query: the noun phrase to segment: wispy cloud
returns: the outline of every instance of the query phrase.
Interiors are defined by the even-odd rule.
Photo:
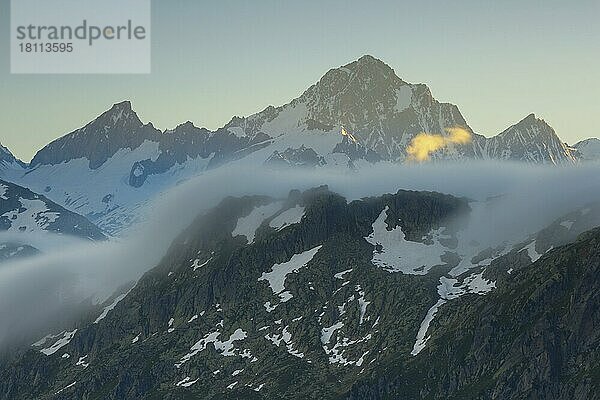
[[[507,163],[472,162],[452,164],[377,165],[357,172],[311,171],[273,171],[261,168],[223,167],[183,183],[156,198],[150,206],[151,219],[133,228],[122,238],[102,243],[89,243],[70,238],[49,236],[30,237],[3,235],[0,240],[33,240],[46,251],[43,255],[1,265],[0,270],[0,345],[8,337],[38,330],[51,322],[77,312],[76,304],[91,296],[96,301],[106,300],[120,285],[140,278],[145,272],[158,264],[173,240],[197,215],[214,206],[224,197],[252,194],[264,194],[276,197],[285,197],[291,189],[306,189],[324,184],[351,200],[406,189],[435,191],[482,200],[492,196],[503,195],[481,215],[471,221],[471,232],[481,241],[495,242],[508,237],[514,237],[539,230],[555,218],[587,203],[600,200],[600,183],[597,178],[598,164],[590,164],[567,168],[530,166]]]

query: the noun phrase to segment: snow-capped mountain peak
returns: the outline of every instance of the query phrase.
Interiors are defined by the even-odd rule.
[[[371,56],[363,56],[358,60],[336,69],[331,69],[314,85],[309,88],[298,100],[306,105],[307,111],[307,119],[326,125],[332,126],[343,125],[354,131],[365,129],[368,121],[375,121],[383,119],[390,113],[402,111],[411,104],[413,88],[397,76],[391,67],[379,60]]]
[[[296,101],[306,107],[306,121],[308,125],[331,127],[344,126],[358,141],[378,154],[381,159],[396,161],[404,161],[409,143],[417,135],[422,132],[446,135],[447,128],[460,127],[475,135],[465,121],[457,107],[451,104],[441,103],[434,99],[429,88],[423,84],[410,84],[401,79],[389,65],[367,54],[358,60],[327,72],[316,84],[312,86]],[[481,155],[478,140],[461,148],[435,154],[432,158],[460,158],[464,156],[476,157]]]
[[[535,114],[531,113],[523,119],[496,136],[487,140],[487,151],[490,158],[505,160],[509,159],[531,163],[556,164],[566,164],[576,162],[576,158],[569,146],[562,142],[552,127],[544,120],[536,117]]]
[[[139,126],[143,125],[136,113],[133,110],[130,101],[124,101],[114,104],[110,109],[97,118],[94,122],[98,122],[100,121],[105,124],[114,128],[120,126],[122,127],[130,125],[135,126]]]
[[[482,159],[508,160],[532,163],[567,164],[577,162],[578,153],[563,143],[551,127],[544,121],[531,114],[495,137],[487,138],[472,131],[456,104],[438,102],[426,85],[409,83],[400,78],[390,66],[370,55],[365,55],[357,60],[330,70],[298,97],[281,106],[270,106],[248,117],[234,117],[221,128],[214,131],[199,127],[188,121],[162,133],[149,123],[144,124],[133,110],[130,101],[120,102],[83,127],[52,142],[38,152],[27,169],[13,167],[3,169],[1,177],[44,194],[53,201],[90,218],[104,230],[115,233],[137,220],[140,206],[159,193],[188,178],[227,163],[239,163],[240,167],[266,165],[277,168],[299,167],[353,169],[381,161],[400,163],[409,160],[408,150],[414,148],[414,141],[425,134],[445,144],[434,151],[428,151],[425,158],[435,161]],[[455,131],[460,131],[466,140],[452,140]]]
[[[114,105],[105,112],[82,128],[76,130],[50,143],[36,154],[32,160],[31,166],[35,167],[41,164],[48,165],[53,165],[79,158],[88,158],[90,168],[95,169],[99,167],[108,159],[121,149],[127,148],[132,150],[138,147],[146,140],[157,141],[160,133],[152,124],[143,124],[137,115],[132,109],[129,100]]]

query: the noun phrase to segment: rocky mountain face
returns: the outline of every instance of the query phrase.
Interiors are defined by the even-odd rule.
[[[26,166],[23,162],[19,160],[11,153],[9,149],[0,144],[0,171],[8,169],[22,169]]]
[[[168,254],[130,290],[109,300],[97,316],[83,320],[66,331],[51,334],[0,363],[0,399],[192,399],[342,399],[437,398],[508,399],[517,398],[598,399],[598,349],[600,232],[590,231],[572,244],[560,245],[588,226],[585,221],[590,209],[581,209],[556,221],[544,232],[505,250],[481,249],[472,243],[461,243],[462,218],[472,209],[466,200],[436,193],[407,191],[350,202],[323,187],[303,192],[293,191],[284,199],[255,196],[225,199],[218,207],[199,217],[174,241]]]
[[[495,281],[496,287],[484,297],[462,297],[452,303],[452,308],[441,308],[432,324],[432,334],[423,352],[406,364],[396,359],[394,367],[387,366],[353,387],[347,399],[430,398],[472,399],[503,398],[598,399],[600,380],[596,366],[600,355],[595,349],[600,341],[596,327],[600,317],[597,310],[598,298],[594,293],[599,283],[597,276],[600,260],[600,241],[599,218],[600,204],[595,203],[563,216],[524,242],[514,246],[510,252],[492,261],[484,276]],[[423,383],[415,386],[406,384],[414,381]]]
[[[555,132],[544,120],[537,118],[534,114],[530,114],[525,118],[496,136],[489,138],[486,142],[485,149],[489,158],[500,160],[513,160],[525,162],[533,164],[553,164],[557,165],[566,164],[572,164],[577,161],[577,157],[574,151],[569,146],[562,142]]]
[[[424,85],[409,84],[400,79],[389,66],[371,56],[363,56],[358,60],[339,68],[328,71],[319,81],[290,103],[278,108],[270,108],[247,119],[255,132],[262,129],[261,125],[270,128],[274,125],[277,129],[269,129],[269,133],[278,135],[301,128],[309,131],[334,132],[339,134],[340,127],[345,127],[361,145],[375,153],[379,159],[403,162],[406,157],[406,149],[413,137],[422,132],[447,135],[446,128],[461,127],[467,129],[474,137],[473,142],[460,148],[447,148],[433,155],[435,159],[482,158],[482,150],[480,143],[483,137],[474,135],[456,106],[439,102],[434,99],[429,89]]]
[[[25,188],[0,179],[0,234],[6,234],[6,237],[0,237],[0,263],[28,257],[39,254],[44,251],[57,245],[56,239],[44,238],[43,234],[48,233],[66,235],[82,239],[96,241],[108,239],[106,235],[97,227],[84,217],[68,210],[44,197]],[[32,239],[31,234],[37,236]]]
[[[158,144],[158,152],[156,156],[136,162],[132,167],[129,180],[130,186],[139,187],[143,185],[149,175],[159,175],[168,171],[177,165],[185,165],[189,159],[198,159],[207,160],[203,168],[207,169],[214,168],[227,162],[241,158],[245,155],[268,144],[269,137],[263,134],[258,134],[252,137],[244,136],[239,136],[237,132],[226,127],[214,132],[208,131],[207,129],[195,127],[191,122],[187,122],[170,131],[166,131],[155,139]]]
[[[600,160],[600,139],[595,138],[591,138],[579,142],[573,146],[577,154],[582,160],[587,161],[595,161]]]
[[[47,231],[80,237],[93,240],[103,240],[107,237],[98,228],[83,217],[68,210],[54,203],[43,196],[35,193],[30,190],[8,182],[0,180],[0,231],[15,232],[32,232]]]
[[[597,368],[599,353],[596,349],[600,339],[596,328],[599,320],[598,299],[594,292],[598,287],[598,274],[600,231],[596,229],[582,236],[576,243],[554,250],[532,265],[528,257],[512,255],[505,257],[493,264],[498,270],[511,271],[510,275],[497,273],[496,288],[486,298],[460,299],[456,304],[456,310],[443,310],[436,318],[436,327],[422,358],[416,358],[405,366],[397,365],[392,373],[382,370],[378,380],[356,385],[349,399],[414,398],[505,398],[598,399],[600,381]],[[424,383],[413,387],[405,383],[412,379]],[[444,357],[438,355],[443,351]]]
[[[161,132],[150,123],[144,125],[132,109],[129,100],[117,104],[84,127],[55,140],[39,151],[29,165],[33,169],[41,165],[48,166],[64,163],[77,159],[89,159],[89,169],[96,170],[119,152],[137,150],[144,144],[155,144],[157,150],[148,154],[149,158],[139,161],[131,167],[131,182],[133,186],[140,186],[144,183],[139,177],[154,173],[164,173],[176,164],[183,164],[190,158],[214,158],[223,161],[233,152],[240,150],[252,144],[249,140],[243,139],[224,129],[216,134],[205,129],[195,127],[191,122],[187,122],[170,131]],[[133,174],[137,168],[146,169],[142,175]]]
[[[407,147],[422,132],[448,139],[453,129],[459,129],[471,137],[470,141],[458,143],[449,142],[429,155],[432,160],[506,160],[540,164],[567,164],[577,162],[577,153],[563,143],[549,125],[531,115],[495,137],[487,138],[472,131],[456,105],[438,102],[426,85],[407,83],[397,76],[393,69],[378,59],[367,55],[349,64],[329,71],[299,97],[280,107],[270,107],[247,117],[235,117],[223,127],[215,131],[199,128],[188,122],[161,133],[151,123],[143,124],[127,102],[118,103],[86,126],[50,143],[36,154],[29,166],[17,165],[0,170],[0,177],[44,194],[53,201],[88,218],[105,231],[116,234],[143,218],[143,210],[148,200],[157,194],[187,179],[225,164],[232,164],[240,168],[253,168],[265,164],[271,168],[283,168],[358,169],[381,161],[399,163],[407,162]]]
[[[314,168],[320,166],[322,166],[326,161],[312,149],[301,146],[300,148],[296,149],[289,148],[282,152],[276,151],[265,161],[265,165],[276,169],[289,168],[296,168],[300,167],[305,168]]]
[[[5,180],[14,182],[38,192],[43,192],[47,197],[69,209],[84,215],[108,232],[114,233],[138,221],[136,210],[151,197],[181,181],[209,169],[240,158],[268,144],[266,135],[258,134],[252,137],[242,136],[235,129],[223,128],[215,132],[196,127],[190,122],[184,123],[173,130],[161,132],[150,124],[142,124],[128,101],[117,104],[84,127],[51,143],[39,151],[27,167],[12,164],[0,173]]]
[[[212,167],[241,158],[264,147],[278,147],[268,140],[285,136],[280,145],[291,145],[300,132],[308,132],[314,136],[333,136],[334,148],[328,143],[314,143],[312,150],[325,159],[331,153],[346,154],[350,159],[363,158],[370,162],[382,160],[404,162],[407,157],[407,148],[416,135],[423,132],[447,137],[449,128],[462,128],[471,135],[472,140],[468,143],[447,146],[430,154],[433,160],[482,159],[493,159],[555,164],[572,163],[576,161],[571,149],[563,143],[549,125],[532,114],[498,135],[488,139],[473,132],[455,104],[437,102],[427,85],[407,83],[397,76],[392,68],[374,57],[367,55],[351,63],[329,71],[299,97],[280,107],[269,106],[264,110],[248,117],[235,117],[223,127],[213,132],[187,122],[172,130],[161,133],[150,124],[143,124],[132,110],[129,102],[119,103],[86,126],[51,143],[37,153],[30,166],[53,165],[79,158],[89,159],[89,167],[95,170],[120,150],[135,150],[145,142],[158,143],[158,148],[148,157],[131,168],[131,184],[142,185],[141,175],[164,173],[176,165],[183,165],[190,159],[211,159],[205,167]],[[352,143],[361,148],[360,152],[348,148],[346,137],[339,137],[342,127],[352,135]],[[269,151],[280,153],[294,147],[286,147]],[[311,140],[305,140],[303,144],[308,148]]]
[[[55,165],[78,159],[86,159],[89,163],[89,168],[94,170],[98,168],[119,151],[125,149],[136,149],[145,141],[156,137],[161,133],[150,124],[144,125],[132,109],[129,101],[113,105],[113,107],[85,126],[52,142],[36,153],[30,164],[31,169],[41,165]]]

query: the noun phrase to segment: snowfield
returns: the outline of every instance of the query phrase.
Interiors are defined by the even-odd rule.
[[[428,245],[419,242],[407,241],[400,225],[391,230],[387,229],[386,219],[389,208],[387,205],[372,225],[373,231],[370,235],[365,238],[370,244],[383,246],[381,250],[374,250],[372,261],[374,265],[378,266],[389,272],[401,272],[405,274],[424,275],[434,266],[444,264],[441,258],[447,249],[438,242],[434,240],[434,244]]]

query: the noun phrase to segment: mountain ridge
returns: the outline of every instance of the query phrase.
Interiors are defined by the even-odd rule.
[[[574,163],[578,160],[576,156],[572,151],[558,136],[552,127],[544,120],[536,117],[535,113],[531,113],[518,122],[497,135],[488,139],[487,144],[488,155],[493,159],[515,159],[519,161],[534,163],[542,162],[543,158],[551,160],[551,163],[556,164]]]
[[[0,143],[0,170],[4,169],[15,168],[25,168],[26,164],[13,155],[13,154],[8,148],[4,146]]]
[[[279,107],[269,106],[247,117],[234,117],[222,127],[215,130],[198,127],[188,121],[164,132],[140,120],[129,101],[119,102],[84,126],[48,144],[35,155],[30,165],[14,165],[0,170],[0,177],[45,194],[53,201],[87,217],[107,232],[117,233],[142,218],[139,211],[149,199],[183,181],[226,164],[241,168],[292,168],[356,170],[381,162],[400,164],[413,161],[407,151],[417,137],[426,134],[444,142],[441,147],[428,152],[427,157],[434,162],[474,160],[517,161],[532,164],[568,165],[579,162],[578,152],[565,145],[549,125],[531,115],[494,137],[488,138],[473,131],[455,104],[436,101],[427,85],[407,83],[382,61],[368,55],[340,67],[331,69],[299,96]],[[457,129],[470,138],[460,143],[453,142],[451,132]]]
[[[265,123],[271,121],[284,111],[302,104],[307,106],[307,115],[296,122],[311,127],[329,128],[345,126],[366,146],[374,150],[384,159],[403,160],[406,155],[404,151],[415,134],[422,132],[445,135],[445,125],[464,127],[473,137],[473,147],[464,154],[476,158],[495,158],[497,154],[496,148],[490,155],[483,154],[487,141],[494,138],[476,134],[468,125],[456,105],[448,102],[437,102],[426,84],[410,84],[401,79],[389,65],[370,55],[364,55],[357,60],[336,68],[332,68],[298,97],[281,106],[268,106],[263,110],[246,117],[235,116],[222,127],[215,130],[197,127],[190,121],[180,124],[174,129],[157,130],[151,123],[142,124],[128,100],[117,103],[85,126],[51,142],[37,153],[32,160],[31,165],[52,164],[83,156],[90,158],[90,168],[97,168],[120,148],[137,148],[143,141],[135,135],[144,134],[144,140],[163,142],[165,134],[176,132],[182,127],[195,128],[211,135],[228,133],[233,128],[238,128],[238,135],[254,137]],[[129,128],[129,133],[124,138],[112,129],[107,132],[116,137],[111,153],[93,156],[91,149],[82,153],[65,146],[69,139],[75,139],[93,128],[97,128],[97,132],[92,132],[99,136],[102,127]],[[393,115],[382,115],[381,111],[401,113],[409,108],[416,114],[399,128],[407,130],[406,134],[400,132],[391,136],[382,126],[379,132],[373,123],[392,119]],[[124,114],[132,119],[129,126],[112,127],[106,124],[107,117]],[[64,150],[74,153],[62,158],[52,157],[49,153]],[[438,114],[438,118],[447,119],[448,124],[435,124],[431,114]],[[100,139],[93,143],[96,152],[107,145]],[[525,161],[542,162],[555,160],[531,159],[526,157]],[[266,134],[271,136],[283,133],[272,130]],[[360,119],[359,113],[370,113],[369,117]],[[530,114],[520,122],[528,121],[534,115]],[[449,154],[434,155],[433,158],[443,158]],[[411,130],[410,124],[420,125]],[[497,135],[505,134],[511,127]],[[75,148],[83,147],[79,142]],[[492,147],[498,147],[496,142]]]
[[[130,101],[123,101],[115,104],[109,109],[83,127],[69,133],[51,142],[35,154],[29,166],[33,168],[41,164],[52,165],[78,158],[88,158],[91,169],[96,169],[119,150],[125,148],[136,149],[146,140],[157,139],[160,132],[151,123],[143,124],[132,108]]]

